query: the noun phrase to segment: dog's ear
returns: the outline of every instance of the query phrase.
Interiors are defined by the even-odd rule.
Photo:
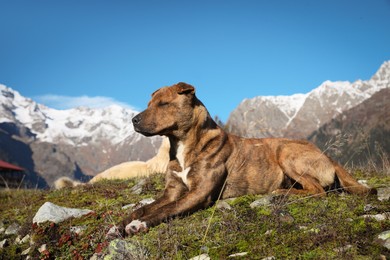
[[[180,94],[194,94],[195,92],[195,88],[193,86],[183,82],[180,82],[176,84],[177,93]]]

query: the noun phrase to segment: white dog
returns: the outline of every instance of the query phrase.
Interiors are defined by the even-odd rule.
[[[165,173],[167,169],[169,161],[169,154],[170,144],[168,138],[164,138],[160,147],[156,155],[152,158],[145,162],[143,161],[135,161],[125,162],[118,165],[112,167],[98,174],[91,179],[88,183],[94,183],[103,179],[126,179],[134,177],[141,177],[148,176],[154,173]],[[61,177],[54,182],[54,188],[59,189],[67,187],[73,187],[81,185],[85,185],[85,183],[73,180],[67,177]]]

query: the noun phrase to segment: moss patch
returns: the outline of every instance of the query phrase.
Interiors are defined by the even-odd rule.
[[[258,259],[273,256],[277,259],[373,259],[381,255],[390,256],[390,251],[375,242],[377,234],[390,229],[390,220],[380,221],[361,218],[365,214],[376,214],[390,211],[390,201],[378,201],[375,196],[362,197],[351,195],[329,194],[326,198],[282,197],[275,199],[271,205],[251,209],[249,205],[261,196],[244,196],[228,202],[232,209],[221,209],[211,208],[199,211],[191,215],[173,219],[150,229],[148,233],[126,238],[125,241],[143,248],[150,259],[186,259],[207,252],[212,259],[225,259],[232,254],[247,252],[245,259]],[[91,185],[55,191],[29,190],[0,190],[0,222],[7,226],[15,222],[21,225],[20,236],[30,234],[34,243],[29,253],[33,258],[48,259],[62,258],[67,259],[88,259],[94,254],[106,254],[109,243],[104,237],[109,228],[131,212],[131,209],[121,209],[124,205],[136,203],[144,198],[159,196],[164,188],[163,175],[153,175],[146,180],[142,194],[137,195],[131,194],[130,190],[140,180],[136,179],[116,181],[104,181]],[[66,207],[91,209],[95,213],[76,219],[71,219],[60,224],[46,223],[40,226],[32,225],[32,218],[41,205],[47,201]],[[22,251],[30,247],[30,243],[14,244],[17,235],[6,235],[0,232],[0,241],[7,239],[11,244],[0,250],[0,259],[19,259]],[[364,179],[381,186],[390,186],[389,178],[373,174],[365,174]],[[71,227],[85,227],[78,235],[72,231]],[[364,207],[367,203],[373,206],[370,212],[364,212]],[[42,245],[46,245],[45,250],[38,250]]]

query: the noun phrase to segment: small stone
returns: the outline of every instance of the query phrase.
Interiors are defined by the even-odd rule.
[[[196,256],[192,258],[189,259],[191,260],[210,260],[210,258],[208,254],[203,254]]]
[[[368,212],[373,210],[377,208],[371,204],[368,204],[364,206],[364,212]]]
[[[0,222],[0,233],[4,233],[5,229],[4,224],[3,222]]]
[[[378,221],[382,221],[390,219],[390,212],[385,212],[385,213],[373,215],[364,215],[361,217],[365,218],[368,218],[373,219]]]
[[[142,204],[142,206],[150,204],[154,202],[156,200],[152,198],[147,198],[142,200],[138,203]]]
[[[142,193],[143,189],[143,187],[146,183],[146,179],[141,179],[137,184],[133,186],[130,190],[132,194],[139,195]]]
[[[13,235],[17,234],[20,229],[20,227],[17,223],[13,223],[5,230],[5,234],[8,235]]]
[[[140,242],[129,240],[131,241],[127,241],[120,239],[116,239],[112,241],[111,241],[108,247],[108,252],[109,254],[104,258],[111,259],[147,259],[148,254],[147,253],[145,249],[138,243]]]
[[[21,252],[21,255],[28,255],[31,249],[31,247],[30,247],[25,250]]]
[[[261,198],[257,200],[256,200],[250,204],[250,207],[253,208],[265,206],[267,206],[271,205],[273,196],[265,196]]]
[[[305,232],[317,234],[320,233],[320,229],[318,228],[312,228],[308,230]]]
[[[386,231],[385,231],[379,234],[378,237],[379,239],[384,240],[390,239],[390,230]]]
[[[85,226],[76,226],[74,227],[70,227],[70,231],[73,233],[78,234],[76,235],[80,235],[88,228]]]
[[[227,209],[225,210],[230,210],[233,208],[225,201],[218,201],[216,206],[217,208],[218,209],[222,209],[220,210]]]
[[[137,204],[128,204],[124,206],[122,206],[123,211],[124,210],[128,209],[131,208],[132,208]]]
[[[0,242],[0,249],[1,249],[9,245],[8,241],[9,240],[5,239],[1,241]]]
[[[43,223],[47,221],[57,223],[61,222],[70,218],[73,217],[77,218],[90,213],[94,211],[86,209],[79,209],[62,207],[54,204],[50,202],[45,202],[40,208],[36,214],[33,219],[33,223],[39,223],[37,224]]]
[[[281,211],[279,212],[278,213],[279,217],[279,221],[283,222],[284,223],[288,223],[290,224],[294,222],[295,220],[291,215],[291,214],[285,211]]]
[[[388,231],[385,231],[381,233],[377,236],[377,242],[381,245],[385,247],[390,250],[390,230],[386,230]]]
[[[27,235],[23,237],[20,241],[20,244],[22,244],[26,243],[30,241],[30,236],[28,233]]]
[[[349,244],[348,245],[341,247],[333,249],[334,251],[338,253],[342,253],[347,251],[351,249],[353,246]]]
[[[383,201],[388,201],[390,198],[390,187],[385,187],[387,188],[379,188],[377,189],[378,195],[377,193],[378,199],[378,200]]]
[[[21,237],[22,236],[18,235],[15,240],[14,243],[16,244],[20,244],[21,238]]]
[[[152,198],[147,198],[145,199],[144,199],[138,202],[133,208],[133,210],[139,209],[140,208],[146,205],[153,203],[156,200]]]
[[[98,253],[94,253],[92,256],[92,258],[91,256],[89,260],[98,260],[99,258],[99,254]]]
[[[209,248],[206,246],[201,246],[200,251],[202,253],[208,253],[209,252]]]
[[[41,253],[47,250],[47,245],[46,244],[42,244],[38,249],[39,252]]]
[[[228,257],[230,258],[239,257],[245,256],[249,253],[247,252],[240,252],[242,253],[237,253],[229,255]]]

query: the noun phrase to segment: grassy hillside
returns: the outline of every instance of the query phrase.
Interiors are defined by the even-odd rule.
[[[390,219],[379,221],[361,216],[368,214],[373,215],[390,211],[390,201],[379,201],[376,196],[361,197],[347,194],[331,193],[326,198],[304,197],[295,197],[246,196],[227,201],[224,208],[215,206],[208,209],[199,211],[190,216],[173,219],[150,229],[148,233],[125,238],[127,248],[133,248],[132,257],[142,259],[188,259],[206,252],[213,259],[225,259],[232,254],[243,253],[242,259],[259,259],[270,257],[277,259],[378,259],[381,255],[390,257],[390,251],[375,239],[383,231],[390,230]],[[28,255],[35,259],[91,259],[100,259],[108,253],[109,242],[104,238],[109,228],[131,212],[131,209],[121,209],[124,205],[135,203],[143,199],[158,196],[164,188],[163,176],[157,174],[147,179],[140,195],[132,194],[131,188],[140,181],[136,178],[125,181],[104,181],[96,184],[76,188],[53,191],[31,190],[0,190],[0,224],[5,228],[15,222],[21,226],[18,234],[10,235],[0,232],[0,241],[6,239],[7,243],[0,251],[0,259],[25,259]],[[32,224],[32,219],[39,208],[46,200],[64,207],[92,209],[95,213],[76,219],[72,219],[58,224],[48,223],[38,226]],[[390,176],[383,174],[365,174],[356,171],[357,178],[368,180],[369,185],[379,187],[390,187]],[[260,198],[268,199],[271,204],[251,209],[250,204]],[[20,243],[14,243],[15,239],[25,237],[29,233],[30,239]],[[79,226],[83,231],[77,234],[70,229]],[[29,248],[27,255],[21,256],[22,252]]]

